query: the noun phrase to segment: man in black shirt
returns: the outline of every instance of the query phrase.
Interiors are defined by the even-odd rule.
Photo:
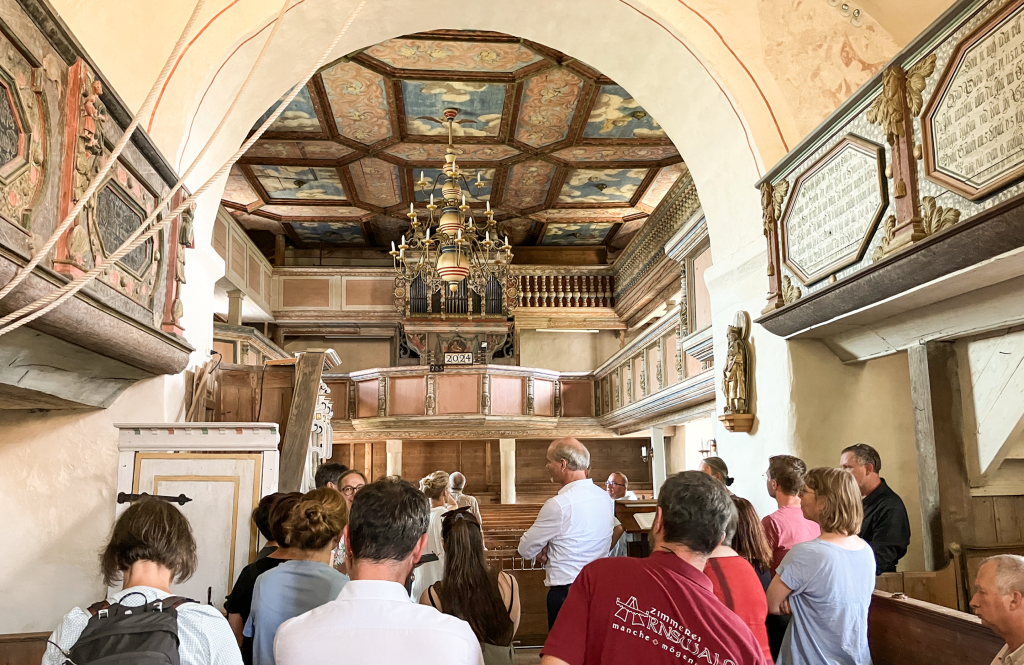
[[[910,525],[906,509],[902,500],[879,475],[881,461],[878,452],[869,445],[859,443],[843,449],[841,456],[841,467],[853,475],[860,489],[863,499],[864,518],[859,536],[871,546],[876,560],[876,576],[888,572],[896,572],[896,564],[906,553],[910,539]]]

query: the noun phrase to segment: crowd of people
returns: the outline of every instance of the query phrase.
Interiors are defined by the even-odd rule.
[[[545,456],[547,473],[560,490],[544,504],[518,545],[519,555],[545,567],[549,634],[542,650],[542,665],[695,662],[746,664],[871,663],[866,628],[875,575],[893,571],[909,545],[910,527],[903,502],[879,475],[882,460],[873,448],[861,443],[843,450],[839,467],[812,468],[789,454],[771,457],[763,479],[778,509],[760,519],[751,502],[732,493],[728,466],[720,457],[705,458],[699,470],[673,474],[661,485],[649,537],[649,557],[623,556],[623,525],[614,517],[616,501],[636,500],[625,474],[612,472],[602,488],[590,478],[590,453],[580,441],[570,438],[553,441]],[[197,568],[196,544],[189,523],[176,507],[155,497],[142,497],[117,518],[99,565],[106,585],[123,584],[103,602],[70,611],[50,637],[43,665],[90,663],[117,653],[165,654],[183,665],[317,665],[338,662],[512,665],[522,602],[517,577],[492,565],[487,558],[478,500],[464,492],[468,481],[462,473],[433,472],[416,486],[395,476],[369,482],[361,472],[330,462],[319,469],[314,491],[266,495],[253,512],[253,522],[267,543],[240,573],[225,603],[226,619],[216,608],[172,595],[170,585],[186,580]],[[993,663],[1008,664],[1024,661],[1024,557],[1001,555],[985,561],[979,570],[971,606],[1008,643]],[[140,658],[116,662],[159,662]]]

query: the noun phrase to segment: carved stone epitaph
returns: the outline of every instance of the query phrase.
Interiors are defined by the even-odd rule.
[[[805,285],[820,280],[861,259],[888,203],[887,190],[884,179],[884,155],[882,147],[852,136],[847,136],[795,180],[793,190],[780,223],[781,251],[784,263]]]
[[[923,114],[922,131],[925,176],[971,200],[980,199],[1020,179],[1024,174],[1024,76],[1024,0],[1017,0],[993,16],[958,44]]]

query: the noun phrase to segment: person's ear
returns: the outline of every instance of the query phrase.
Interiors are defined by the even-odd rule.
[[[1024,594],[1017,590],[1014,590],[1010,595],[1009,609],[1014,611],[1024,609]]]
[[[652,524],[651,531],[652,535],[655,534],[662,534],[664,530],[664,526],[663,513],[661,507],[657,507],[655,517]]]
[[[426,548],[428,538],[426,533],[424,533],[417,542],[413,549],[412,559],[414,563],[418,562]]]

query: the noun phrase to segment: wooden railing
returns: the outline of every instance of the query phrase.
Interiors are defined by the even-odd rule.
[[[520,292],[519,307],[589,308],[598,307],[614,307],[614,277],[610,275],[574,275],[531,274],[519,276],[520,284]]]

